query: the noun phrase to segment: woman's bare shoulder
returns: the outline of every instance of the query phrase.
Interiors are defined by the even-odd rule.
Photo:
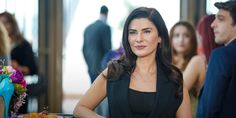
[[[196,55],[192,57],[189,63],[191,63],[200,64],[205,63],[205,59],[203,55]]]
[[[204,61],[204,56],[202,55],[196,55],[192,57],[193,60],[202,61]]]

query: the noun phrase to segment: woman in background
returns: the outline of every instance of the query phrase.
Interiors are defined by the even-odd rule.
[[[192,111],[193,117],[195,117],[197,105],[197,98],[199,94],[202,87],[203,82],[205,78],[205,63],[203,59],[200,55],[197,55],[197,39],[194,27],[188,22],[184,21],[180,21],[174,25],[170,31],[170,38],[172,42],[173,50],[173,63],[182,71],[184,80],[184,85],[188,90],[190,94],[191,103],[192,107]]]
[[[221,46],[223,45],[220,45],[216,44],[214,38],[215,40],[215,37],[213,29],[211,28],[211,24],[214,20],[215,19],[215,15],[214,14],[208,15],[202,17],[199,21],[196,27],[197,36],[198,38],[200,51],[202,48],[202,53],[201,51],[198,53],[203,54],[203,58],[204,58],[206,63],[208,63],[208,61],[212,51],[216,48]]]
[[[1,21],[4,25],[8,33],[9,38],[10,37],[11,55],[11,63],[13,67],[18,69],[22,71],[24,74],[25,75],[33,75],[37,73],[37,69],[34,54],[32,48],[29,42],[26,40],[25,39],[20,32],[17,22],[13,15],[7,12],[4,12],[0,14],[0,23]]]

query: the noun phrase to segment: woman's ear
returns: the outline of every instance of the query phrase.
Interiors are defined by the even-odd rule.
[[[158,37],[158,48],[161,48],[161,41],[162,41],[161,37]]]
[[[162,39],[161,37],[158,37],[158,43],[161,43]]]

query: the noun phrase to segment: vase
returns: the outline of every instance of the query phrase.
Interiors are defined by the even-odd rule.
[[[0,82],[0,96],[3,97],[4,107],[4,118],[8,118],[8,112],[11,98],[14,92],[14,86],[12,82],[11,82],[9,77],[7,77],[3,78]]]

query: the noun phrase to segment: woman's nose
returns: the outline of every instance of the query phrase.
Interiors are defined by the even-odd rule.
[[[141,33],[138,33],[136,40],[136,42],[142,42],[143,41],[143,37]]]
[[[184,37],[183,36],[179,36],[178,38],[178,42],[181,43],[185,42],[184,41]]]

